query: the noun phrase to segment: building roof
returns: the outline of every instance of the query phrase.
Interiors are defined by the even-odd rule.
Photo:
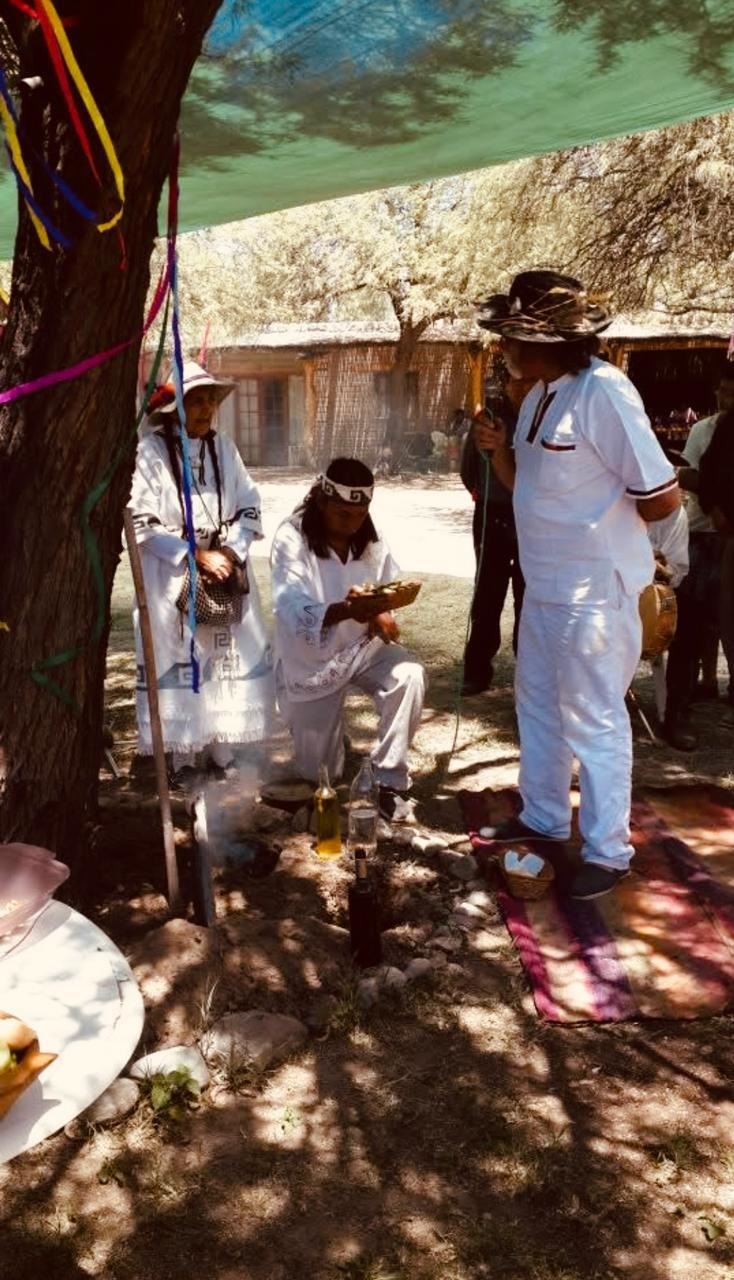
[[[229,335],[213,333],[210,346],[217,349],[236,348],[271,350],[290,348],[300,350],[324,347],[383,344],[398,342],[399,328],[397,322],[345,321],[339,322],[285,324],[272,324],[257,330]],[[472,320],[440,320],[426,329],[421,338],[421,342],[467,343],[481,343],[486,335]]]
[[[399,335],[398,322],[342,321],[320,323],[272,324],[257,330],[240,332],[236,334],[214,333],[210,343],[210,349],[291,350],[300,351],[358,345],[388,344],[397,342]],[[680,340],[727,340],[730,336],[733,322],[725,314],[697,313],[675,316],[659,311],[617,316],[603,335],[604,340],[628,342],[661,342]],[[496,339],[470,320],[438,320],[422,334],[420,342],[457,343],[487,345]]]
[[[680,315],[671,315],[661,310],[618,315],[602,336],[605,340],[630,341],[662,341],[676,339],[729,339],[734,323],[734,316],[704,312],[690,312]]]

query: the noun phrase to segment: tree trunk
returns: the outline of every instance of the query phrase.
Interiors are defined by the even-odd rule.
[[[0,619],[7,625],[0,632],[0,837],[45,845],[78,870],[95,795],[101,748],[104,671],[111,585],[120,550],[122,517],[134,461],[134,424],[138,340],[126,352],[82,377],[0,408]],[[43,249],[24,209],[21,213],[14,262],[10,313],[0,356],[0,386],[10,387],[72,364],[137,334],[141,328],[160,193],[168,169],[180,102],[204,35],[222,0],[125,0],[125,4],[101,4],[96,0],[71,0],[57,5],[61,15],[74,14],[70,40],[117,149],[127,188],[122,225],[129,262],[121,270],[121,249],[114,230],[103,235],[59,204],[42,173],[30,168],[35,193],[53,221],[76,240],[73,249]],[[21,55],[21,76],[43,78],[35,88],[22,86],[22,125],[33,146],[82,198],[109,218],[117,202],[100,147],[93,142],[106,196],[102,198],[72,131],[36,24],[9,6],[2,6]],[[105,472],[122,442],[129,442],[129,451],[90,521],[100,547],[106,596],[102,636],[91,644],[98,605],[81,535],[81,502]],[[31,679],[35,664],[84,643],[84,653],[49,673],[77,706],[76,711]]]
[[[408,423],[408,375],[417,346],[421,336],[429,324],[428,320],[414,325],[399,315],[400,333],[389,375],[389,406],[386,436],[386,443],[391,447],[394,464],[396,464]]]

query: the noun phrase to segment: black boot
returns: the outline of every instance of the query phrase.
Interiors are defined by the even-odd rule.
[[[681,714],[666,714],[662,728],[662,735],[665,741],[676,750],[686,752],[694,750],[698,744],[697,736],[684,726]]]

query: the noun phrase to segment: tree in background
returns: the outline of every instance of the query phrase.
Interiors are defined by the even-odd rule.
[[[591,147],[583,147],[525,162],[515,204],[523,240],[530,243],[541,228],[552,228],[555,261],[595,288],[609,293],[617,310],[658,310],[667,314],[731,314],[734,309],[734,256],[731,231],[731,211],[734,194],[734,111],[639,135],[632,135]]]

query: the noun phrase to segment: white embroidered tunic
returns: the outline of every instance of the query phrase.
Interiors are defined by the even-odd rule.
[[[332,549],[327,559],[320,558],[311,550],[302,534],[300,514],[294,514],[281,524],[275,535],[271,552],[272,583],[275,626],[276,680],[283,682],[290,701],[308,701],[334,692],[346,686],[363,651],[372,641],[366,624],[348,620],[329,627],[322,626],[328,606],[343,601],[351,587],[391,581],[399,575],[399,569],[384,540],[369,543],[358,560],[350,554],[345,564]]]
[[[140,441],[130,501],[140,551],[155,648],[159,702],[165,748],[177,752],[197,751],[214,742],[240,743],[261,740],[270,730],[274,701],[271,652],[254,578],[249,574],[250,590],[244,598],[243,619],[238,625],[196,626],[195,651],[200,670],[200,692],[193,692],[189,619],[176,608],[187,564],[187,544],[182,534],[181,505],[163,433],[157,431]],[[262,538],[259,494],[230,438],[215,434],[214,441],[222,485],[222,523],[219,545],[230,548],[245,563],[251,541]],[[189,446],[194,481],[192,503],[197,546],[209,548],[219,522],[216,480],[206,442],[192,439]],[[149,712],[137,605],[134,610],[137,662],[137,709],[140,752],[152,753]]]

